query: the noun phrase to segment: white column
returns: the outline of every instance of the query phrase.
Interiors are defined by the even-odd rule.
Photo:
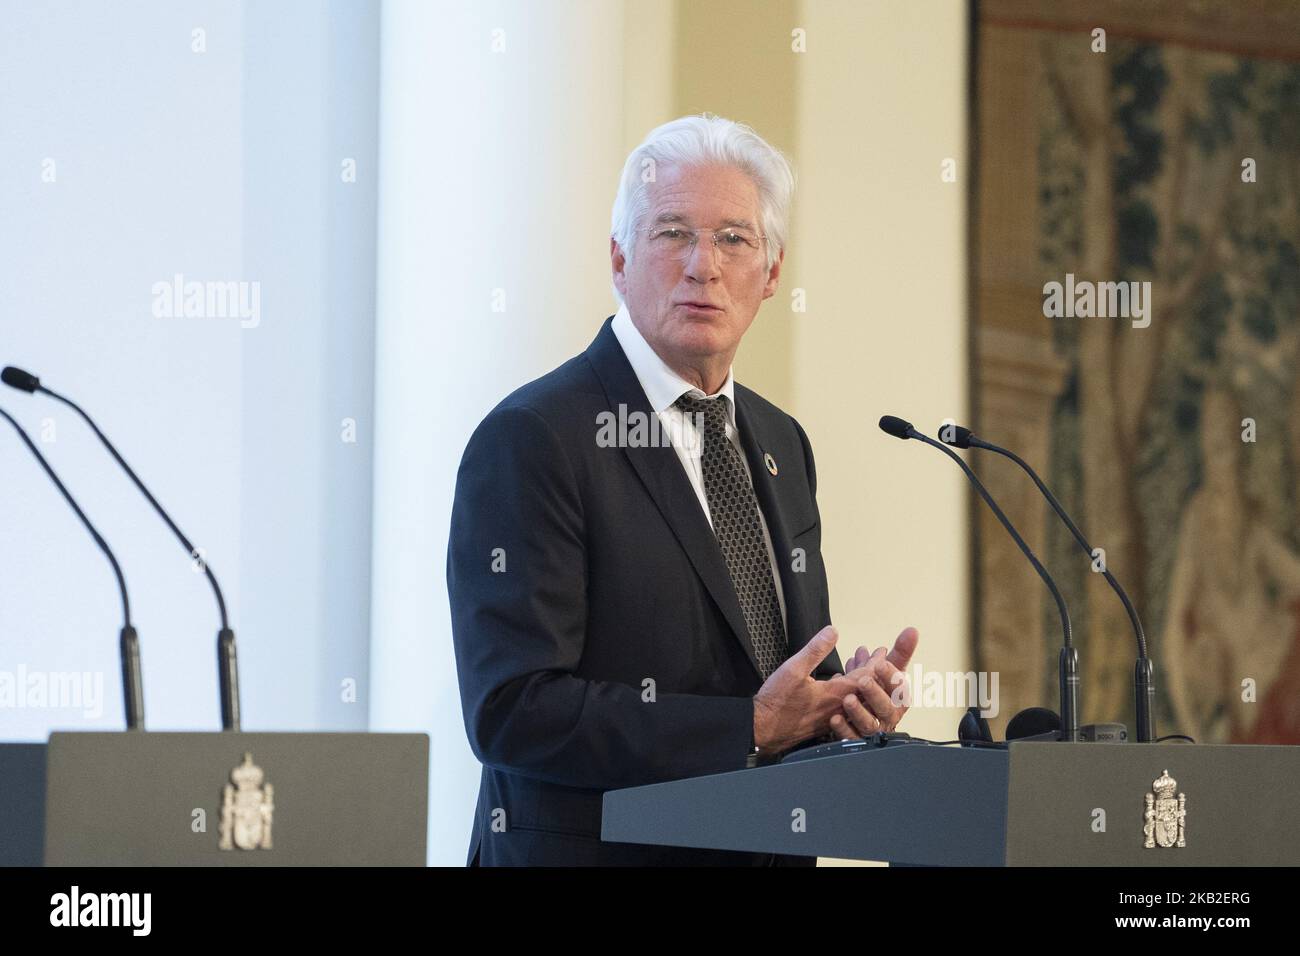
[[[370,708],[372,730],[424,730],[431,735],[430,863],[458,865],[465,859],[480,771],[465,737],[451,641],[445,579],[445,555],[456,468],[470,433],[489,409],[514,388],[543,374],[585,347],[614,307],[609,286],[609,212],[624,157],[624,23],[622,3],[431,3],[420,1],[385,3],[382,26],[373,587]]]

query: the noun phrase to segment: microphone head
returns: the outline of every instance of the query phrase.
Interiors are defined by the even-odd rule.
[[[963,449],[971,447],[971,440],[974,436],[968,428],[956,424],[944,423],[938,429],[939,440],[951,446]]]
[[[1061,730],[1061,718],[1048,708],[1032,707],[1021,711],[1011,718],[1006,729],[1006,737],[1008,741]]]
[[[993,742],[991,731],[987,721],[982,715],[980,708],[976,706],[968,708],[960,721],[958,731],[958,738],[963,744],[970,741],[979,742]]]
[[[891,415],[886,415],[881,417],[878,424],[881,430],[894,437],[905,440],[911,437],[910,433],[913,429],[911,423]]]
[[[5,384],[20,390],[31,393],[36,391],[40,386],[39,378],[21,369],[7,365],[0,374],[0,380]]]

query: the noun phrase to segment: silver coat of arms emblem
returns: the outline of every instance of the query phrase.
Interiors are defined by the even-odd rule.
[[[1145,794],[1144,834],[1145,838],[1144,848],[1185,846],[1186,794],[1177,792],[1177,781],[1164,770],[1161,776],[1152,783],[1152,791]]]
[[[264,783],[264,771],[254,764],[250,753],[245,753],[242,763],[230,772],[231,783],[225,784],[221,817],[219,849],[224,850],[272,849],[273,785]]]

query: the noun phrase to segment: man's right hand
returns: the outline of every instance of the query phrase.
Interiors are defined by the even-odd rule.
[[[785,661],[765,682],[754,697],[754,740],[761,754],[777,754],[799,743],[827,732],[832,716],[841,713],[846,695],[855,693],[858,684],[840,674],[823,681],[811,677],[812,672],[834,649],[839,636],[834,627],[829,625],[820,631],[797,653]]]

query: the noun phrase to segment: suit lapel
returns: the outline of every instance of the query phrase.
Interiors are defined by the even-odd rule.
[[[757,674],[761,673],[736,593],[715,535],[697,501],[697,497],[674,449],[665,445],[622,448],[657,507],[679,541],[709,593],[723,614]],[[607,320],[585,354],[603,385],[611,410],[617,414],[620,404],[626,407],[628,415],[638,411],[647,416],[647,422],[655,417],[648,399],[612,330],[612,317]]]

